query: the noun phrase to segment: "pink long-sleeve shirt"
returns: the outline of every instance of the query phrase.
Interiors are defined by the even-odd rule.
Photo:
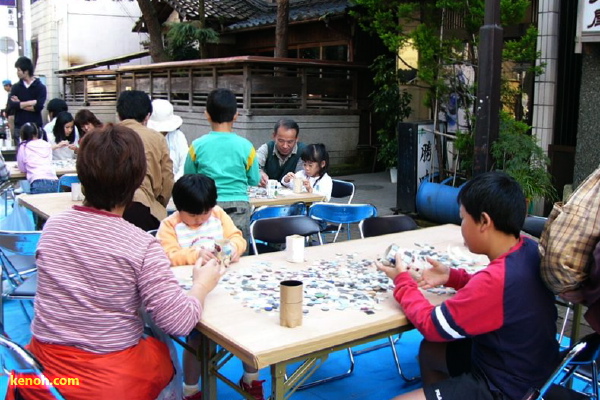
[[[72,209],[50,218],[45,225],[37,250],[38,282],[32,331],[35,338],[43,342],[72,346],[96,353],[105,353],[122,350],[137,344],[142,334],[144,325],[137,310],[145,309],[158,326],[168,334],[187,335],[201,319],[201,305],[198,299],[188,296],[179,285],[170,268],[170,263],[158,241],[150,235],[114,214],[86,207],[74,206]]]
[[[40,139],[34,139],[20,145],[17,154],[17,164],[20,171],[26,174],[27,179],[30,183],[36,180],[43,179],[55,180],[58,179],[52,163],[52,149],[50,144],[44,140]]]

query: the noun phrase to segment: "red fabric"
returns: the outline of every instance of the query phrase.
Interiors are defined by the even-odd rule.
[[[33,338],[27,349],[34,354],[44,368],[44,374],[52,382],[54,378],[79,378],[79,386],[59,386],[59,391],[67,400],[113,400],[117,399],[140,400],[155,399],[171,380],[174,374],[174,370],[167,346],[155,338],[143,338],[137,345],[121,351],[105,354],[92,353],[74,347],[43,343]],[[53,398],[47,389],[36,387],[17,387],[9,386],[6,399],[12,400],[16,388],[23,399],[30,400],[44,400]],[[16,374],[15,378],[33,376],[29,374]]]

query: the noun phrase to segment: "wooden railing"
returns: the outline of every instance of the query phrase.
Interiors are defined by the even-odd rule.
[[[215,88],[228,88],[236,94],[239,108],[248,114],[339,114],[356,113],[358,109],[358,97],[366,95],[358,93],[358,80],[367,67],[352,63],[248,56],[163,63],[140,66],[121,67],[115,70],[96,70],[80,72],[61,71],[64,97],[67,102],[91,105],[117,101],[118,93],[130,89],[144,90],[153,98],[167,99],[180,109],[185,108],[194,111],[205,107],[208,93]]]

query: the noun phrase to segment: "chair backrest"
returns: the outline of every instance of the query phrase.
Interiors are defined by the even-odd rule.
[[[528,397],[524,398],[528,400],[563,398],[577,398],[577,392],[570,389],[566,386],[577,370],[580,366],[592,364],[599,357],[600,351],[600,334],[594,332],[579,340],[576,344],[571,347],[558,366],[543,386],[539,390],[532,390]]]
[[[260,219],[278,217],[298,215],[307,215],[307,208],[305,202],[296,202],[296,203],[285,205],[263,206],[256,209],[252,214],[250,219],[250,223]]]
[[[521,229],[528,234],[536,238],[540,238],[545,225],[547,221],[547,217],[531,216],[527,216]]]
[[[7,251],[10,253],[24,255],[34,255],[41,235],[41,231],[0,231],[0,250]]]
[[[377,211],[376,207],[370,204],[343,204],[318,202],[312,205],[309,210],[309,217],[325,221],[329,223],[340,224],[345,224],[358,223],[367,218],[377,216]]]
[[[355,187],[353,183],[341,180],[332,179],[333,184],[332,185],[332,189],[331,198],[336,198],[336,199],[348,197],[347,204],[350,204],[353,198],[355,190]]]
[[[62,175],[59,179],[58,188],[58,192],[61,192],[63,187],[66,187],[71,188],[72,183],[79,183],[80,181],[77,175],[78,174],[64,174],[66,175]]]
[[[390,216],[375,217],[367,218],[360,222],[359,230],[361,230],[364,237],[370,237],[394,233],[418,229],[419,227],[415,221],[409,215],[388,215]]]
[[[292,235],[309,236],[315,234],[319,235],[319,240],[321,243],[320,232],[320,226],[316,221],[305,215],[288,216],[260,219],[253,222],[250,226],[250,233],[252,245],[254,250],[254,254],[258,254],[256,246],[256,239],[267,243],[280,244],[286,242],[286,237]]]
[[[14,370],[19,370],[19,373],[24,377],[33,377],[37,378],[42,382],[51,382],[43,373],[43,367],[39,362],[29,351],[10,339],[3,332],[0,335],[0,346],[5,347],[8,351],[4,352],[6,356],[0,357],[2,371],[9,376]],[[54,399],[64,400],[64,398],[55,386],[47,385],[46,387],[48,391],[47,393],[46,391],[39,393],[45,395],[49,392]],[[7,365],[6,360],[11,360],[11,365]]]

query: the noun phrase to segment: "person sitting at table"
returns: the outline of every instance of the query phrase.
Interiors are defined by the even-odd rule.
[[[184,134],[180,129],[183,122],[182,118],[174,113],[173,105],[169,101],[162,99],[156,99],[152,101],[153,112],[147,124],[148,127],[161,133],[165,138],[167,142],[171,159],[173,163],[174,180],[179,179],[183,174],[185,160],[189,149],[187,140]]]
[[[231,219],[217,204],[217,190],[214,180],[202,174],[189,174],[181,177],[174,185],[172,195],[177,211],[162,221],[157,233],[157,237],[171,261],[172,265],[189,265],[201,260],[205,262],[217,258],[217,240],[226,239],[230,241],[231,249],[231,262],[237,262],[248,244]],[[183,393],[186,400],[201,399],[201,394],[198,387],[198,381],[200,377],[200,364],[194,355],[184,350],[183,357],[183,366],[184,380]],[[258,371],[244,363],[244,374],[240,382],[243,389],[258,399],[263,399],[262,381],[258,381]],[[192,331],[187,340],[189,345],[195,348],[199,347],[199,336],[197,331]]]
[[[54,128],[56,121],[57,116],[62,112],[68,112],[68,105],[63,99],[55,98],[50,100],[46,106],[47,110],[47,116],[48,122],[43,128],[48,137],[43,139],[50,141]],[[76,137],[79,137],[79,131],[75,125],[74,129]]]
[[[58,188],[58,179],[52,161],[52,150],[51,145],[40,137],[40,130],[35,123],[25,123],[20,130],[21,140],[17,152],[17,166],[21,172],[26,173],[26,177],[30,184],[30,191],[32,194],[57,192]]]
[[[146,150],[147,164],[147,170],[146,177],[134,195],[134,200],[124,212],[123,218],[146,231],[157,229],[162,221],[167,215],[166,207],[169,201],[174,182],[172,162],[166,140],[160,133],[147,127],[147,122],[151,115],[153,110],[151,101],[147,93],[137,90],[126,90],[121,93],[117,101],[117,111],[120,121],[120,125],[130,128],[139,135],[143,142]]]
[[[144,322],[139,312],[144,309],[160,329],[171,335],[187,335],[199,322],[205,297],[217,284],[224,271],[224,266],[214,259],[203,264],[202,258],[193,267],[192,287],[187,293],[180,286],[170,268],[170,262],[157,239],[121,218],[123,213],[146,174],[146,159],[143,142],[130,128],[109,124],[103,128],[92,130],[82,140],[77,161],[77,172],[85,191],[84,203],[50,218],[46,223],[37,248],[38,282],[32,331],[33,336],[28,348],[44,368],[44,373],[50,380],[67,377],[78,379],[78,385],[61,386],[60,390],[67,400],[155,399],[173,378],[174,369],[167,346],[155,338],[144,336]],[[35,387],[18,387],[25,399],[42,389]]]
[[[273,140],[260,146],[257,151],[257,157],[261,175],[259,186],[266,187],[268,180],[271,179],[281,181],[286,174],[290,172],[296,172],[302,170],[303,165],[300,156],[305,145],[302,143],[298,142],[299,128],[298,124],[292,119],[280,119],[275,123],[273,134]]]
[[[227,89],[215,89],[208,94],[205,115],[211,126],[211,132],[196,139],[191,144],[184,166],[184,174],[201,173],[213,179],[217,187],[218,199],[218,204],[232,219],[234,223],[242,232],[244,238],[249,238],[249,225],[251,208],[249,202],[248,187],[258,185],[260,178],[258,164],[256,158],[256,152],[251,142],[233,132],[233,125],[238,116],[237,109],[237,102],[235,94]]]
[[[301,155],[301,159],[303,163],[303,170],[296,172],[290,172],[283,177],[280,183],[289,188],[293,188],[295,178],[301,178],[304,189],[309,193],[315,193],[325,196],[324,201],[330,202],[333,185],[332,179],[327,172],[329,164],[329,156],[324,144],[320,143],[309,145],[304,148]]]
[[[74,120],[72,115],[68,112],[62,112],[57,115],[52,132],[48,132],[48,136],[49,142],[52,146],[53,160],[67,160],[75,158],[78,149],[79,137],[74,128]]]
[[[521,400],[530,388],[540,388],[551,374],[558,361],[558,343],[556,339],[556,324],[557,314],[554,295],[545,286],[540,275],[540,258],[537,245],[533,240],[519,235],[526,213],[526,201],[520,186],[512,177],[500,172],[489,172],[477,176],[466,183],[459,193],[462,236],[470,252],[487,255],[491,263],[484,269],[471,275],[462,269],[452,268],[432,259],[427,260],[432,266],[414,280],[409,273],[410,266],[404,264],[400,252],[396,255],[395,266],[389,267],[378,263],[377,267],[395,281],[394,296],[408,319],[424,335],[419,354],[423,388],[397,397],[395,399],[500,399]],[[444,284],[457,289],[456,295],[437,306],[432,305],[418,288],[428,289]]]
[[[88,132],[95,128],[99,128],[103,126],[102,122],[96,117],[94,113],[87,109],[80,109],[74,116],[75,125],[80,133],[80,137],[82,137]]]

